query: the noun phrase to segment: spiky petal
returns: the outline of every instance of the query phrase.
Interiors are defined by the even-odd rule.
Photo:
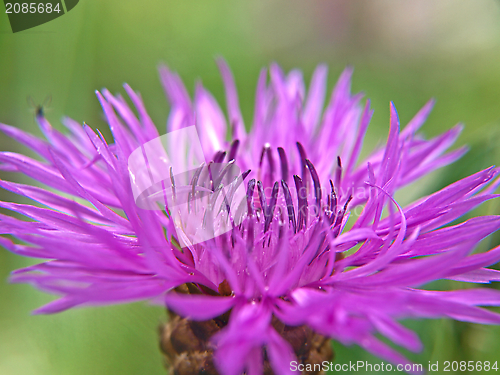
[[[218,163],[235,163],[243,172],[241,182],[245,184],[245,218],[228,232],[200,243],[190,242],[189,231],[175,220],[175,212],[164,202],[163,210],[146,210],[135,203],[128,156],[159,136],[139,95],[128,86],[124,86],[137,111],[138,118],[122,98],[106,91],[97,94],[115,141],[109,145],[99,131],[64,118],[67,134],[55,130],[42,115],[36,118],[47,140],[42,140],[11,126],[0,125],[2,131],[37,154],[41,160],[10,152],[0,153],[0,168],[28,175],[45,188],[0,180],[1,187],[37,202],[33,205],[1,202],[2,207],[30,218],[25,221],[12,216],[0,215],[1,233],[19,239],[0,238],[2,246],[19,255],[48,259],[42,263],[13,272],[11,281],[32,283],[40,289],[63,296],[35,312],[52,313],[78,306],[119,303],[147,299],[163,304],[184,319],[203,322],[228,318],[210,338],[211,361],[222,375],[261,374],[267,365],[280,375],[292,372],[288,364],[298,355],[288,330],[298,326],[349,345],[354,343],[391,362],[406,363],[406,359],[375,337],[377,332],[399,345],[413,351],[422,349],[418,337],[398,323],[398,318],[443,317],[484,324],[500,324],[500,315],[477,306],[500,306],[500,293],[482,288],[451,291],[432,291],[421,288],[428,282],[444,278],[475,283],[487,283],[500,280],[500,272],[486,268],[500,260],[500,248],[473,255],[477,243],[500,228],[499,216],[475,217],[458,224],[450,224],[485,201],[497,197],[498,170],[492,167],[471,175],[403,208],[393,199],[397,190],[434,170],[455,161],[465,152],[464,148],[446,153],[461,131],[460,125],[428,141],[417,133],[434,104],[430,100],[401,132],[396,108],[391,104],[389,133],[386,144],[374,150],[365,160],[358,160],[372,111],[368,100],[362,107],[362,95],[350,95],[351,68],[344,70],[323,112],[327,68],[321,65],[314,74],[307,94],[300,71],[285,73],[274,63],[269,70],[270,82],[264,69],[258,79],[254,121],[249,134],[245,130],[232,75],[224,62],[220,61],[229,115],[229,122],[211,94],[199,84],[192,102],[179,77],[164,66],[159,71],[171,108],[166,131],[171,132],[196,124],[207,167],[202,167],[187,189],[190,209],[200,209],[195,200],[198,190],[218,195],[228,173],[201,175],[202,169]],[[170,169],[167,181],[174,195],[184,191]],[[186,144],[176,144],[178,151],[187,157],[196,152]],[[231,213],[227,200],[219,212]],[[231,128],[233,139],[226,142],[226,129]]]

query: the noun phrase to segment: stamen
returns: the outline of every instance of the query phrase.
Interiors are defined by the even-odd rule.
[[[333,234],[334,237],[337,237],[340,232],[340,226],[345,214],[347,210],[348,205],[353,198],[353,197],[354,196],[350,195],[346,202],[344,206],[339,212],[336,218],[335,222],[333,226],[334,229]]]
[[[303,189],[305,188],[302,179],[298,176],[294,174],[294,180],[296,187],[297,191],[298,203],[298,226],[297,230],[300,231],[303,227],[307,226],[307,191],[305,197],[302,196],[304,193]]]
[[[259,180],[258,182],[257,180],[257,185],[259,197],[260,202],[262,211],[265,216],[266,210],[266,203],[265,194],[262,182]]]
[[[214,207],[219,195],[222,191],[222,187],[220,186],[218,187],[216,187],[213,194],[211,195],[210,200],[210,206],[213,207]],[[222,208],[222,205],[221,206]]]
[[[301,144],[302,143],[298,142],[296,143],[301,160],[302,168],[302,178],[305,182],[306,176],[306,161],[305,163],[306,158],[306,154],[305,150]]]
[[[269,166],[270,180],[270,181],[274,181],[274,160],[272,154],[272,150],[268,145],[267,149],[267,153]]]
[[[173,173],[173,169],[171,165],[169,169],[170,174],[170,178],[172,186],[173,196],[175,202],[176,199],[176,190],[174,177]]]
[[[230,210],[230,202],[228,199],[227,195],[223,193],[223,201],[219,210],[219,213],[223,211],[224,207],[225,208],[228,214],[227,219],[228,217],[228,221],[229,221],[231,217],[230,215],[231,211]],[[234,226],[233,229],[234,231]]]
[[[245,180],[248,175],[249,175],[251,171],[250,169],[242,173],[242,180]]]
[[[265,214],[265,217],[264,232],[267,232],[271,223],[273,217],[279,190],[279,185],[277,181],[276,181],[273,187],[272,194],[270,200],[269,206],[267,206]]]
[[[226,155],[226,152],[224,151],[217,151],[213,158],[213,162],[216,163],[221,163],[224,159]]]
[[[217,177],[214,181],[214,186],[217,188],[220,184],[221,183],[223,178],[232,166],[233,166],[235,162],[236,161],[232,160],[230,162],[225,165]]]
[[[337,196],[335,192],[333,181],[330,179],[331,192],[329,197],[329,201],[331,214],[329,220],[330,218],[330,223],[332,224],[335,218],[337,210]]]
[[[205,210],[203,217],[202,224],[202,229],[213,228],[214,228],[213,223],[213,219],[211,214],[209,214],[210,210]],[[210,203],[212,207],[213,204],[214,203]]]
[[[306,159],[306,163],[308,168],[309,168],[310,173],[313,180],[314,187],[314,191],[318,213],[319,216],[319,214],[321,199],[322,196],[321,187],[318,175],[313,164],[309,161],[311,160]]]
[[[345,204],[343,209],[344,213],[347,211],[348,204],[350,203],[353,198],[353,197],[354,196],[350,195]]]
[[[249,216],[253,216],[254,215],[253,202],[253,197],[256,181],[255,179],[251,179],[248,184],[247,191],[247,207],[249,215]]]
[[[281,163],[282,179],[284,182],[288,181],[288,173],[289,175],[288,163],[285,151],[284,150],[282,147],[278,147],[278,151]]]
[[[342,165],[340,156],[337,156],[337,167],[335,179],[335,185],[338,189],[342,189],[340,187],[342,172]]]
[[[204,167],[204,163],[201,164],[201,165],[196,171],[193,176],[191,181],[192,189],[190,193],[188,193],[188,212],[190,212],[191,200],[192,199],[194,199],[195,195],[195,187],[196,187]]]
[[[289,222],[292,222],[294,233],[294,234],[297,233],[297,227],[294,209],[293,203],[289,188],[287,184],[283,179],[281,182],[284,192],[285,201],[286,203]]]
[[[207,166],[208,175],[210,184],[210,188],[213,192],[215,188],[213,180],[213,175],[211,166],[213,165],[213,162],[209,162],[209,164]]]
[[[240,143],[238,139],[235,139],[231,145],[228,158],[229,160],[230,161],[235,159],[238,149]]]
[[[262,148],[261,155],[259,161],[259,168],[261,168],[263,163],[264,156],[266,151],[266,145]]]
[[[263,146],[262,151],[260,156],[258,174],[257,179],[260,180],[265,178],[263,177],[262,176],[262,168],[264,160],[264,157],[267,153],[270,172],[270,177],[271,175],[270,182],[274,181],[273,180],[274,168],[274,162],[271,154],[270,153],[270,145],[271,144],[267,143]]]
[[[284,225],[280,224],[279,227],[278,236],[278,240],[281,240],[283,238],[284,232]]]
[[[253,249],[254,243],[254,222],[253,220],[249,220],[248,222],[247,231],[247,250],[249,253]]]

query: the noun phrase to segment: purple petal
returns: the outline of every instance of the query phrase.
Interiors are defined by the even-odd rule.
[[[165,302],[169,309],[174,311],[181,316],[200,321],[212,319],[221,315],[233,307],[236,303],[238,299],[231,297],[217,297],[197,295],[191,295],[187,296],[171,293],[165,295]]]

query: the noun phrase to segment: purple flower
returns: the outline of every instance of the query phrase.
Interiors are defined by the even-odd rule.
[[[167,182],[173,195],[186,191],[188,212],[176,222],[176,208],[167,203],[162,211],[140,208],[133,191],[137,177],[129,162],[129,155],[160,136],[139,95],[126,84],[125,89],[135,108],[137,117],[121,96],[114,96],[106,90],[97,93],[115,141],[109,145],[99,132],[66,118],[63,122],[69,134],[56,131],[41,114],[36,118],[47,140],[41,140],[12,126],[0,125],[3,132],[39,155],[42,161],[12,152],[0,153],[1,169],[25,174],[47,187],[43,188],[0,180],[1,187],[40,203],[35,205],[0,202],[1,206],[28,217],[29,221],[1,215],[0,232],[18,238],[18,242],[0,236],[1,245],[19,255],[47,259],[42,263],[13,272],[12,282],[26,282],[63,297],[35,311],[39,313],[54,313],[78,306],[100,305],[148,299],[169,306],[173,323],[166,328],[163,351],[182,368],[182,358],[216,367],[222,375],[276,373],[293,374],[292,364],[313,364],[330,356],[328,338],[360,346],[379,357],[402,365],[410,362],[374,336],[379,333],[408,350],[421,350],[419,337],[398,323],[400,318],[446,318],[485,324],[500,324],[500,315],[476,306],[500,306],[500,292],[485,287],[445,292],[418,288],[433,280],[448,279],[482,284],[500,280],[500,272],[486,267],[500,261],[500,246],[484,253],[472,254],[479,241],[500,228],[500,216],[475,217],[456,225],[450,224],[482,203],[497,196],[494,192],[500,182],[497,169],[490,167],[402,208],[393,197],[396,191],[432,171],[459,159],[466,149],[446,152],[461,132],[460,125],[428,141],[417,133],[434,104],[430,100],[401,131],[397,112],[391,103],[390,129],[386,144],[373,151],[363,162],[358,160],[372,112],[368,101],[362,106],[362,95],[350,93],[351,68],[344,70],[324,110],[327,68],[317,67],[307,93],[299,70],[286,75],[275,65],[261,72],[257,85],[254,119],[249,133],[245,130],[232,75],[224,62],[219,61],[226,92],[228,120],[213,97],[199,84],[192,101],[178,76],[163,66],[159,72],[171,107],[167,133],[195,124],[208,165],[202,166],[185,186],[176,185],[174,175]],[[215,211],[216,220],[207,224],[207,205],[195,207],[199,193],[216,194],[228,179],[227,168],[214,173],[208,169],[218,163],[236,164],[243,173],[244,201],[245,213],[224,233],[198,243],[194,241],[188,225],[194,228],[219,226],[221,211]],[[187,159],[202,150],[179,144]],[[220,206],[226,220],[233,220],[229,204]],[[184,344],[181,340],[194,335],[198,343]],[[203,181],[202,169],[211,173]],[[201,209],[203,220],[196,215]]]

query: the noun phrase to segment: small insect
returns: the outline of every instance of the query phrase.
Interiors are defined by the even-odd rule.
[[[51,94],[48,94],[42,104],[35,104],[35,102],[31,96],[27,96],[27,102],[31,109],[33,111],[36,118],[45,117],[45,111],[48,107],[50,104],[52,100],[52,98]]]

